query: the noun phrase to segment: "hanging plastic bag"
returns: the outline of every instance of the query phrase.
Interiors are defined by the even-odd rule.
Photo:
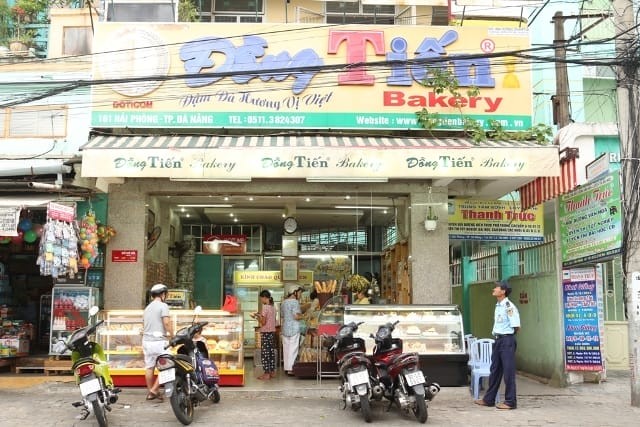
[[[225,298],[224,303],[222,307],[222,310],[231,313],[235,313],[239,310],[238,309],[237,297],[229,294],[225,296]]]

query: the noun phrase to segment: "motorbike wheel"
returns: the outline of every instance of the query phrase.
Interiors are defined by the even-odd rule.
[[[370,404],[370,402],[367,396],[361,396],[360,399],[360,409],[364,418],[365,422],[370,423],[372,420],[372,414]]]
[[[221,399],[221,397],[219,391],[217,389],[212,392],[212,397],[211,399],[213,403],[219,403]]]
[[[102,427],[106,427],[108,426],[108,422],[104,406],[97,400],[96,400],[92,402],[93,411],[99,426]]]
[[[194,406],[187,389],[186,390],[187,385],[183,378],[176,376],[174,391],[170,398],[171,406],[176,417],[183,425],[188,425],[192,423],[193,417]]]
[[[420,423],[424,423],[427,421],[428,415],[427,407],[424,395],[415,395],[416,403],[415,407],[413,410],[415,416]]]

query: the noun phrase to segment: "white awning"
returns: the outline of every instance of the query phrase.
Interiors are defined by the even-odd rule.
[[[514,179],[519,181],[515,188],[540,176],[556,177],[560,175],[558,147],[553,145],[543,146],[530,142],[512,141],[490,141],[479,143],[463,138],[423,138],[371,137],[340,135],[293,135],[273,136],[152,135],[146,136],[96,136],[82,147],[82,177],[97,177],[169,178],[175,180],[207,180],[298,179],[318,178],[339,180],[378,179],[435,179],[444,178],[501,180]]]

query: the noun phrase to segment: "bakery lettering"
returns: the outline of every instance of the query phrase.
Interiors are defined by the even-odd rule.
[[[352,64],[338,74],[338,85],[372,85],[376,83],[375,75],[368,73],[365,64],[372,62],[369,51],[390,63],[391,73],[386,82],[388,86],[411,86],[416,83],[421,84],[429,77],[429,70],[439,66],[445,71],[451,66],[460,87],[495,87],[495,80],[492,74],[489,58],[465,54],[461,52],[447,56],[447,63],[440,60],[447,55],[446,49],[459,40],[459,32],[449,29],[438,38],[426,36],[414,50],[404,37],[394,37],[386,48],[384,31],[329,30],[327,51],[328,55],[346,55],[346,64]],[[242,44],[237,46],[227,37],[212,35],[191,40],[183,44],[179,52],[185,72],[190,76],[184,80],[187,86],[193,88],[208,86],[228,77],[236,84],[246,84],[253,80],[283,82],[292,77],[291,89],[294,94],[299,95],[308,88],[312,80],[322,69],[324,62],[320,55],[310,48],[303,49],[294,54],[284,51],[273,54],[265,54],[269,44],[264,38],[254,35],[247,35],[242,38]],[[457,97],[449,98],[433,94],[418,100],[420,104],[439,106],[466,106],[492,112],[499,108],[502,98],[478,97]],[[395,91],[384,94],[388,103],[416,103],[415,99],[405,100],[402,92]],[[217,52],[225,58],[218,64],[214,58]],[[414,51],[413,57],[409,58],[409,49]]]

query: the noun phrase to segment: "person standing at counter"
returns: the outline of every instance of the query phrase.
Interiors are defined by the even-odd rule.
[[[142,343],[145,366],[145,379],[148,392],[146,400],[163,400],[160,390],[157,376],[154,381],[154,371],[156,364],[156,360],[158,356],[167,352],[165,348],[168,342],[167,337],[173,335],[172,327],[169,316],[169,307],[165,302],[169,288],[163,284],[155,284],[150,291],[152,300],[145,308],[143,314],[143,334]]]
[[[304,290],[300,287],[296,287],[292,291],[288,293],[281,305],[281,331],[283,346],[283,359],[284,369],[287,375],[294,375],[292,369],[298,354],[300,339],[300,327],[299,320],[303,317],[298,299]]]
[[[257,319],[260,325],[261,355],[261,362],[264,373],[256,378],[260,380],[268,380],[275,377],[276,362],[275,358],[276,342],[275,336],[276,328],[276,314],[275,309],[271,295],[267,289],[260,292],[261,306],[262,308],[261,313],[256,313],[253,317]]]

